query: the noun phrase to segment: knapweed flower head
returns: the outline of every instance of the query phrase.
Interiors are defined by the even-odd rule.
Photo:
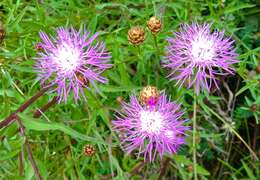
[[[233,45],[235,43],[231,39],[231,37],[224,37],[224,31],[219,32],[215,30],[213,32],[210,30],[211,26],[210,24],[204,24],[200,25],[196,23],[190,25],[186,24],[181,25],[179,32],[174,33],[176,37],[169,37],[168,40],[167,54],[163,62],[163,66],[169,68],[171,72],[169,73],[170,80],[177,80],[176,85],[182,86],[184,84],[188,84],[188,88],[195,86],[197,94],[205,88],[209,92],[213,84],[218,88],[217,82],[217,78],[222,75],[233,74],[234,70],[231,65],[238,62],[237,57],[238,56],[235,52]]]
[[[134,26],[136,27],[132,27],[128,32],[128,39],[129,43],[133,44],[134,45],[139,45],[143,43],[145,39],[145,32],[143,28],[138,26]]]
[[[152,33],[154,35],[155,35],[161,30],[162,26],[161,20],[155,16],[154,16],[150,18],[148,22],[147,20],[147,26]]]
[[[111,57],[109,53],[106,49],[104,43],[100,42],[94,42],[99,34],[95,33],[92,37],[89,32],[84,29],[78,31],[73,28],[57,28],[57,37],[49,37],[45,32],[40,32],[40,36],[43,41],[38,44],[41,46],[42,50],[38,53],[37,62],[35,66],[38,74],[38,78],[41,82],[42,85],[55,86],[55,90],[60,98],[59,101],[63,100],[66,102],[69,92],[73,91],[75,100],[78,100],[81,93],[85,99],[83,88],[89,88],[89,84],[93,84],[95,87],[95,81],[102,83],[106,83],[107,79],[101,75],[104,71],[112,66],[109,62]]]
[[[145,160],[147,159],[151,162],[155,160],[156,154],[158,154],[162,158],[163,155],[167,153],[176,153],[180,146],[185,143],[185,132],[189,127],[182,125],[185,121],[181,119],[183,113],[180,109],[180,105],[170,101],[163,92],[159,97],[156,103],[152,102],[151,104],[145,105],[139,102],[137,97],[133,94],[130,98],[130,103],[122,103],[122,112],[118,112],[116,116],[116,120],[112,121],[115,131],[119,133],[121,140],[123,150],[129,153],[135,150],[138,154],[143,156]]]

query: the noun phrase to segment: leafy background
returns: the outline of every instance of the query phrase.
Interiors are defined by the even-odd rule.
[[[236,50],[239,54],[240,63],[236,65],[237,72],[234,76],[224,77],[220,80],[220,89],[209,94],[203,93],[198,97],[197,116],[198,123],[197,148],[198,174],[203,179],[256,179],[260,177],[259,162],[254,160],[253,155],[240,139],[244,140],[256,155],[260,154],[259,143],[259,108],[260,101],[259,90],[259,64],[260,40],[259,21],[260,17],[259,0],[205,0],[191,1],[181,0],[171,1],[161,0],[151,1],[147,0],[143,1],[116,0],[112,1],[90,0],[41,0],[37,1],[23,0],[0,0],[0,20],[4,28],[6,36],[0,46],[0,119],[2,120],[15,110],[26,100],[37,92],[40,88],[39,84],[35,79],[36,75],[33,69],[34,58],[36,54],[35,45],[40,39],[38,33],[42,30],[54,35],[55,28],[62,26],[79,28],[85,26],[92,32],[99,31],[101,35],[99,39],[105,41],[106,45],[112,56],[113,68],[105,72],[105,76],[109,78],[109,85],[99,85],[100,93],[85,91],[88,101],[75,103],[71,96],[67,103],[57,104],[49,109],[40,119],[32,118],[34,110],[41,107],[55,96],[47,93],[20,115],[26,130],[26,135],[43,179],[112,179],[156,179],[164,169],[164,179],[192,179],[192,148],[191,132],[186,144],[177,155],[168,155],[169,162],[167,168],[163,168],[166,160],[157,159],[153,164],[144,164],[139,173],[132,171],[138,166],[142,165],[143,159],[137,159],[134,154],[126,155],[121,151],[118,138],[111,130],[111,123],[115,109],[121,109],[116,97],[122,96],[127,102],[130,94],[137,93],[144,85],[154,85],[163,90],[174,100],[181,104],[186,111],[186,118],[192,119],[192,90],[177,87],[165,77],[168,73],[158,65],[164,54],[167,36],[171,36],[173,31],[178,30],[179,25],[184,22],[212,22],[214,27],[225,31],[227,35],[231,35],[236,42]],[[25,138],[18,133],[18,123],[13,124],[0,130],[0,179],[34,179],[34,173],[24,146]],[[129,44],[127,40],[127,31],[136,24],[146,28],[146,41],[138,48]],[[153,37],[146,27],[146,22],[152,15],[157,15],[163,21],[163,28],[157,37],[159,50],[156,50]],[[82,150],[85,144],[90,144],[96,147],[96,154],[91,157],[84,156]],[[20,158],[22,153],[25,158]]]

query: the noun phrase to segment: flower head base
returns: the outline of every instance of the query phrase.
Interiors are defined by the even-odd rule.
[[[140,92],[140,99],[141,103],[149,106],[150,105],[154,105],[158,99],[160,95],[159,91],[158,90],[155,86],[147,86],[143,88]]]
[[[175,80],[178,82],[176,84],[180,86],[187,83],[189,88],[195,86],[197,94],[203,89],[210,91],[212,84],[218,87],[216,79],[218,75],[222,75],[233,74],[234,69],[230,66],[233,64],[238,62],[237,57],[233,45],[234,41],[232,41],[230,37],[226,38],[224,36],[224,32],[219,32],[217,31],[211,32],[210,27],[212,26],[208,24],[201,25],[194,23],[190,25],[185,24],[180,27],[180,32],[175,33],[175,38],[170,37],[168,40],[169,44],[167,48],[167,54],[164,61],[163,60],[164,66],[172,70],[169,75],[170,80]]]
[[[185,131],[189,128],[183,125],[184,121],[180,119],[183,114],[180,110],[180,106],[172,102],[171,103],[163,93],[159,97],[157,102],[152,106],[148,106],[140,104],[136,96],[131,96],[129,104],[123,103],[122,107],[124,112],[119,113],[116,120],[112,122],[114,125],[114,129],[121,135],[122,139],[122,143],[123,149],[129,153],[135,150],[139,150],[138,155],[143,155],[145,160],[148,158],[150,162],[155,160],[157,152],[161,157],[166,153],[176,153],[180,146],[186,142],[184,141]]]
[[[66,101],[68,95],[70,91],[74,91],[74,99],[78,101],[80,92],[84,97],[83,88],[89,88],[89,83],[94,84],[94,81],[98,81],[102,83],[106,83],[107,79],[101,76],[104,71],[112,66],[112,65],[108,63],[111,57],[109,53],[106,51],[104,43],[94,42],[98,35],[97,33],[91,37],[88,31],[83,30],[83,32],[70,28],[71,29],[57,28],[57,38],[52,38],[54,37],[49,38],[48,35],[43,32],[40,32],[40,36],[42,40],[42,42],[38,44],[41,47],[42,51],[38,52],[39,57],[37,57],[36,70],[38,73],[38,78],[42,84],[56,85],[56,91],[60,97],[60,101],[62,100]]]

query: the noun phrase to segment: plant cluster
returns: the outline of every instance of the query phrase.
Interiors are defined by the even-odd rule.
[[[151,11],[151,4],[154,8],[160,3],[118,3],[91,2],[88,6],[93,6],[96,14],[94,18],[76,8],[86,6],[83,2],[68,1],[64,4],[52,1],[36,3],[35,17],[46,26],[34,24],[31,31],[24,32],[22,22],[31,22],[29,10],[16,9],[24,6],[32,9],[31,4],[18,2],[14,4],[5,0],[0,6],[4,18],[0,22],[0,67],[1,73],[0,96],[2,112],[0,119],[0,149],[1,159],[4,163],[0,171],[6,179],[21,177],[30,178],[34,175],[38,179],[60,178],[85,179],[89,177],[105,179],[116,178],[139,178],[138,172],[142,172],[143,177],[150,179],[159,178],[205,179],[212,175],[215,179],[248,177],[256,180],[259,172],[257,144],[259,124],[259,66],[257,61],[259,49],[259,41],[241,39],[241,34],[247,34],[241,30],[236,30],[228,13],[235,14],[248,8],[254,9],[255,5],[233,1],[229,5],[223,1],[219,3],[209,2],[206,9],[200,9],[196,2],[181,2],[171,3],[160,9],[160,13]],[[57,25],[51,21],[60,18],[53,16],[68,10],[46,12],[52,5],[57,8],[66,6],[73,12],[66,21],[60,21]],[[189,18],[180,12],[182,6],[190,16],[205,12],[210,18]],[[119,18],[118,12],[124,13],[129,7],[137,17],[128,17],[128,13],[124,15],[127,20]],[[137,12],[137,6],[148,11],[143,15]],[[245,24],[245,18],[253,18],[247,14],[238,19]],[[15,32],[19,32],[21,41],[16,42]],[[177,21],[170,23],[172,19],[171,13],[175,13]],[[20,42],[24,43],[21,48],[14,50]],[[92,20],[86,23],[82,17],[87,17]],[[8,11],[7,4],[13,7],[13,11]],[[9,13],[20,13],[17,18]],[[18,157],[18,164],[12,161]],[[73,23],[75,17],[79,23]],[[222,25],[226,21],[230,26]],[[102,11],[107,9],[111,14]],[[18,168],[17,172],[9,172]],[[52,28],[45,28],[50,24]],[[223,19],[217,19],[220,15]]]

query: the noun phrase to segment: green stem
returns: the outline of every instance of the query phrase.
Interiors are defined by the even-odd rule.
[[[230,129],[230,131],[234,133],[237,137],[247,148],[254,158],[254,159],[258,161],[259,160],[256,154],[255,153],[250,147],[239,134],[239,133],[236,132],[233,127],[220,116],[214,111],[210,108],[206,106],[205,106],[208,111],[209,111],[221,121]]]
[[[193,167],[194,175],[194,179],[197,180],[197,166],[196,151],[196,114],[197,106],[196,102],[197,100],[196,93],[195,89],[194,89],[193,110],[193,136],[192,141],[193,139],[192,143],[193,142],[192,146],[193,152]]]
[[[159,73],[162,73],[162,69],[160,65],[160,52],[157,41],[157,36],[155,35],[153,35],[155,49],[156,49],[155,55],[156,59],[154,65],[155,63],[154,69],[155,67],[155,72],[156,78],[155,80],[157,85],[160,81],[160,77]]]
[[[157,68],[160,69],[160,57],[159,59],[160,55],[160,51],[158,46],[157,39],[156,35],[153,35],[155,48],[157,52],[156,53],[157,62],[156,65],[157,63]]]
[[[158,56],[160,52],[159,51],[157,40],[157,39],[156,35],[153,35],[154,39],[155,48],[156,48],[158,54]]]
[[[141,54],[141,49],[139,44],[137,47],[138,51],[139,67],[138,66],[137,71],[141,72],[137,74],[140,74],[139,78],[140,82],[140,85],[142,85],[142,78],[145,74],[145,64],[144,59]]]

